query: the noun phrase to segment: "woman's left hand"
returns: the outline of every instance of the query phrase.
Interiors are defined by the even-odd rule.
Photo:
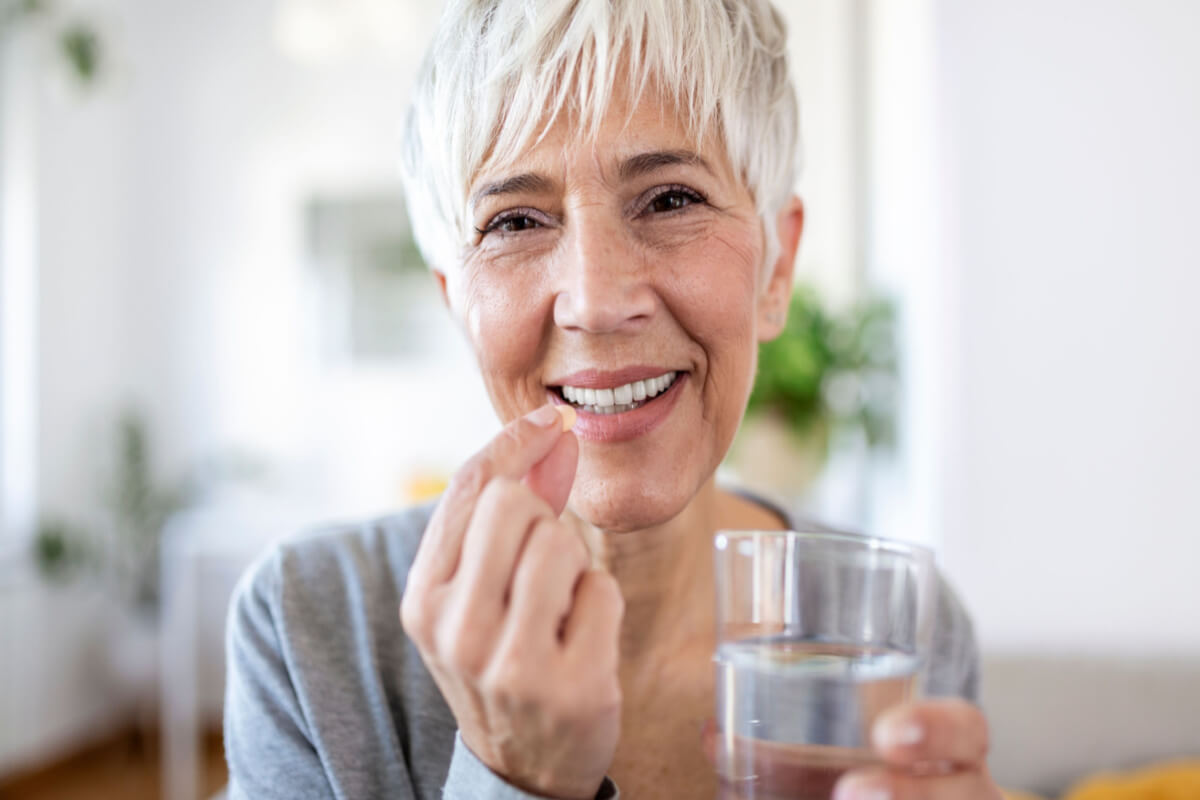
[[[889,710],[877,719],[872,730],[872,744],[886,766],[856,770],[842,777],[835,788],[834,800],[1001,800],[1003,795],[990,776],[986,761],[989,744],[987,721],[978,707],[961,699],[936,699],[905,704]]]

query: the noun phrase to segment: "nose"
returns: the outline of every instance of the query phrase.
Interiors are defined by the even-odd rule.
[[[569,234],[556,269],[558,289],[554,307],[555,324],[561,328],[592,333],[608,333],[636,329],[650,320],[657,305],[657,298],[649,279],[649,269],[628,233],[622,227],[597,219],[594,215],[580,214]]]

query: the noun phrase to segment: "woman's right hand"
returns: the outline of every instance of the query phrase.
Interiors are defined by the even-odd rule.
[[[451,482],[425,532],[407,581],[400,611],[403,627],[418,649],[456,719],[465,745],[489,768],[514,786],[543,796],[573,800],[594,797],[614,756],[620,725],[621,693],[618,675],[618,639],[624,604],[618,585],[608,572],[590,568],[590,557],[581,539],[559,520],[574,480],[579,446],[573,434],[563,431],[562,416],[554,406],[545,406],[513,422],[459,470]]]

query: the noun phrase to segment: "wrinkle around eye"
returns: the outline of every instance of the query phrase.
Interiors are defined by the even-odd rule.
[[[557,219],[537,208],[525,206],[519,206],[504,209],[490,216],[482,226],[473,226],[476,233],[482,238],[495,233],[506,234],[514,234],[542,227],[552,227],[557,223]],[[517,230],[504,230],[505,226],[520,223],[532,223]]]
[[[558,239],[556,228],[540,225],[523,231],[507,232],[496,230],[479,237],[471,253],[471,260],[485,266],[525,265],[534,260],[541,259],[554,250]]]
[[[694,245],[698,241],[708,238],[714,231],[715,219],[713,215],[701,213],[691,213],[690,206],[672,212],[664,212],[651,218],[653,222],[643,224],[637,227],[637,238],[644,246],[658,250],[664,250]],[[695,212],[702,212],[707,207],[698,205]],[[656,216],[663,216],[667,219],[657,220]]]

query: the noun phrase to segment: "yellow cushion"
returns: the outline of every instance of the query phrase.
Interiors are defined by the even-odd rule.
[[[1200,761],[1179,761],[1164,763],[1127,773],[1101,774],[1085,780],[1074,787],[1062,800],[1197,800],[1200,796]]]

